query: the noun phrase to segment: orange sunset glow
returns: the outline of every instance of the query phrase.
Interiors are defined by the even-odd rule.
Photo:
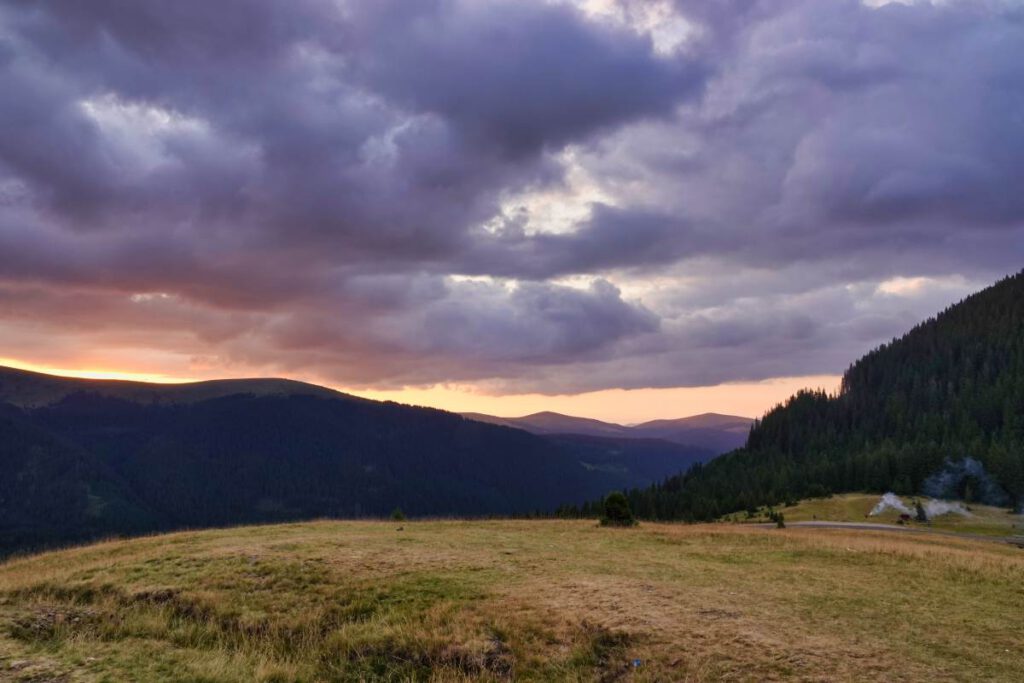
[[[840,376],[817,375],[804,377],[778,378],[756,382],[739,382],[707,387],[654,388],[629,390],[615,389],[568,395],[518,394],[488,394],[469,386],[449,385],[391,390],[351,389],[300,377],[294,377],[367,398],[438,408],[455,412],[484,412],[500,416],[510,417],[545,411],[559,412],[624,424],[677,416],[712,412],[758,417],[799,390],[809,388],[837,391]],[[215,373],[197,376],[178,376],[140,371],[122,371],[109,369],[53,367],[0,357],[0,365],[60,376],[165,383],[180,383],[215,379],[248,377],[253,375]]]

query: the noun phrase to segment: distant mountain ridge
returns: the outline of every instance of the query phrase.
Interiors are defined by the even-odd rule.
[[[674,443],[702,448],[720,453],[740,447],[745,443],[754,419],[746,417],[709,413],[674,419],[655,420],[633,425],[626,425],[544,411],[524,416],[507,418],[478,413],[461,413],[465,417],[483,422],[518,428],[541,435],[571,434],[623,439],[658,439]]]
[[[0,403],[6,403],[23,408],[38,408],[56,403],[73,394],[86,393],[144,403],[165,404],[186,403],[240,394],[256,396],[283,395],[307,395],[354,400],[365,400],[329,388],[289,379],[273,378],[230,379],[175,383],[156,383],[127,380],[81,378],[59,376],[0,366]]]
[[[473,412],[462,412],[463,416],[469,419],[521,429],[537,434],[546,434],[569,433],[596,436],[623,437],[629,435],[629,428],[621,425],[588,418],[577,417],[549,411],[543,411],[520,417],[501,417]]]

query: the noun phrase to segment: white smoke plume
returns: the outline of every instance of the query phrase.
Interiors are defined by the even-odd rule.
[[[913,514],[911,510],[903,503],[897,495],[891,492],[886,492],[869,514],[871,516],[877,516],[889,508],[894,509],[902,513],[909,514]]]
[[[958,514],[967,517],[973,516],[962,503],[954,501],[934,500],[929,500],[924,503],[924,507],[926,515],[929,519],[946,514]]]
[[[947,514],[957,514],[968,517],[972,515],[961,502],[935,499],[923,501],[924,514],[929,519]],[[914,511],[906,505],[902,501],[895,493],[887,492],[881,498],[868,515],[877,516],[889,508],[905,514],[916,516]]]

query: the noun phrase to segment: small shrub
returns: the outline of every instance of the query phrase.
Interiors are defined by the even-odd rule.
[[[627,497],[623,493],[615,491],[609,494],[604,500],[604,514],[601,520],[601,526],[634,526],[636,522],[631,511]]]
[[[396,507],[392,512],[390,516],[392,521],[406,521],[406,516],[400,507]]]

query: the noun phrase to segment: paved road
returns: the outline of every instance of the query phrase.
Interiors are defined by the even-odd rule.
[[[1020,536],[1007,537],[1001,536],[993,536],[932,529],[917,527],[865,522],[809,521],[801,521],[797,522],[787,522],[786,526],[792,528],[829,528],[893,532],[902,533],[918,533],[940,535],[1012,544],[1024,548],[1024,537]],[[772,528],[776,526],[771,523],[756,524],[763,528]]]

